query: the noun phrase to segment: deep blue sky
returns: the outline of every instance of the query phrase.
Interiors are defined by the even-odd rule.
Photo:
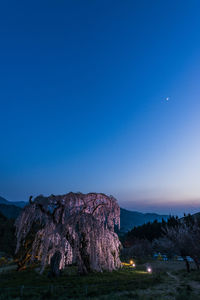
[[[8,1],[0,3],[0,117],[0,195],[10,200],[27,200],[29,195],[65,193],[71,191],[94,192],[103,192],[114,195],[118,199],[121,206],[134,210],[179,213],[200,210],[200,32],[200,1],[108,1],[75,1]]]

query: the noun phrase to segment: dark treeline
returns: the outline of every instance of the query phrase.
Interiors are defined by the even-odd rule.
[[[135,227],[125,235],[121,238],[122,244],[126,247],[130,247],[135,244],[136,239],[137,240],[147,240],[151,242],[156,239],[160,238],[163,234],[163,229],[167,227],[165,226],[173,227],[177,225],[179,221],[178,217],[176,216],[172,216],[166,221],[162,219],[162,222],[158,222],[156,219],[154,222],[149,222],[144,224],[140,226]]]
[[[6,218],[3,214],[0,213],[0,252],[4,252],[5,254],[9,256],[13,256],[15,251],[16,244],[15,231],[14,223],[14,219],[10,219]]]
[[[189,262],[188,257],[192,258],[198,270],[200,267],[200,218],[199,214],[193,215],[188,215],[184,215],[184,217],[179,219],[178,217],[171,217],[166,221],[159,222],[155,221],[152,223],[148,223],[134,228],[123,237],[122,241],[124,248],[122,251],[122,257],[126,259],[133,258],[141,259],[145,257],[151,257],[155,253],[160,253],[167,256],[168,258],[172,258],[176,256],[181,256],[185,262],[186,266],[188,272],[190,272],[190,266]]]

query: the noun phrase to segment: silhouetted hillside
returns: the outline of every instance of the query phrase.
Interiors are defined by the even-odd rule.
[[[22,209],[23,208],[18,207],[14,205],[0,204],[0,212],[6,217],[10,219],[16,219],[20,213]]]
[[[169,217],[169,215],[161,215],[154,213],[142,213],[134,211],[130,211],[122,208],[120,210],[120,215],[121,227],[120,232],[127,232],[132,229],[133,229],[133,227],[142,225],[148,222],[152,222],[155,220],[159,221],[160,222],[163,220],[161,219],[167,220]]]
[[[4,198],[0,196],[0,204],[8,204],[10,202],[8,201]]]
[[[12,202],[7,200],[4,198],[0,196],[0,204],[13,205],[17,206],[18,207],[23,208],[27,203],[28,202],[20,201],[16,201]]]

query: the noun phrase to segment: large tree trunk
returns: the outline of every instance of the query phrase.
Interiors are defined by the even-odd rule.
[[[186,269],[189,274],[190,270],[190,265],[186,257],[184,256],[183,258],[185,262],[186,266]]]
[[[60,267],[61,255],[60,251],[56,251],[52,257],[51,260],[50,264],[51,268],[51,273],[50,275],[54,277],[58,277],[60,274]]]
[[[199,262],[198,258],[194,257],[193,258],[193,259],[197,269],[198,271],[200,268]]]

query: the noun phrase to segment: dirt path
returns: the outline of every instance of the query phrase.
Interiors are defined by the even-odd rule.
[[[167,272],[167,275],[171,278],[178,283],[180,283],[180,281],[178,277],[174,275],[169,272]]]
[[[190,281],[188,282],[190,286],[194,289],[199,291],[200,289],[200,284],[198,282],[194,281]]]
[[[180,285],[185,286],[183,285],[187,286],[191,287],[191,288],[195,294],[199,295],[200,289],[200,283],[196,282],[198,281],[191,280],[181,279],[177,276],[172,274],[169,272],[167,272],[167,275],[172,279],[175,284],[175,286],[182,286]]]

